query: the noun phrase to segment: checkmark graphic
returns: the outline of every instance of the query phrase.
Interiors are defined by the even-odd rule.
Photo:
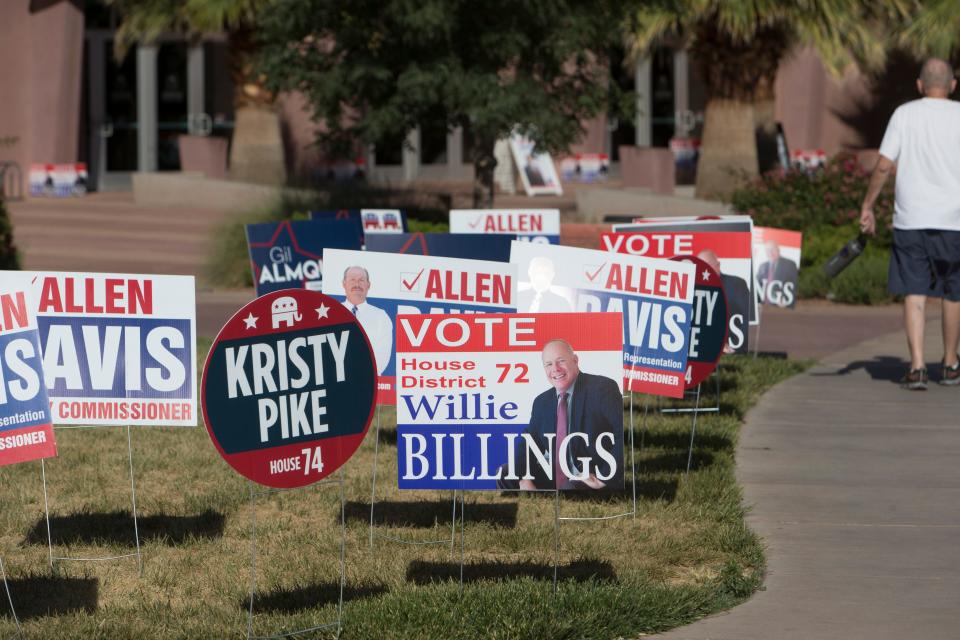
[[[592,282],[597,278],[606,265],[606,263],[603,263],[592,272],[589,270],[594,268],[594,265],[586,265],[586,269],[585,274],[588,280]]]
[[[481,216],[472,221],[473,222],[468,222],[468,226],[472,228],[475,228],[479,226],[483,219],[483,216]]]
[[[413,275],[412,273],[402,274],[401,277],[401,282],[404,288],[405,288],[409,291],[413,291],[424,272],[425,268],[419,271],[413,279],[408,281],[408,277]]]

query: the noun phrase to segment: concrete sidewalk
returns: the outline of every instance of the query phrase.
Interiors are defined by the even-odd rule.
[[[895,382],[904,372],[906,347],[900,330],[827,356],[817,366],[769,391],[748,415],[737,452],[737,472],[752,510],[747,521],[768,545],[768,573],[764,589],[738,608],[656,637],[666,640],[841,639],[957,639],[960,635],[956,621],[960,592],[960,473],[956,465],[960,452],[960,428],[957,417],[960,389],[931,385],[927,392],[902,391]],[[939,318],[927,324],[927,360],[932,374],[939,375]]]

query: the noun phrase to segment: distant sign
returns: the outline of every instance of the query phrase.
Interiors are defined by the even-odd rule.
[[[516,310],[516,269],[507,263],[472,260],[460,260],[428,256],[387,254],[368,251],[325,250],[324,257],[329,276],[324,283],[324,292],[340,301],[355,314],[364,328],[374,350],[378,373],[379,403],[395,404],[396,374],[394,325],[397,314],[442,313],[512,312]]]
[[[511,236],[516,240],[553,244],[560,244],[560,209],[500,209],[482,210],[459,209],[450,211],[450,234],[469,233],[499,234]]]
[[[513,242],[511,260],[518,268],[518,309],[521,313],[568,312],[621,312],[623,320],[623,355],[625,387],[630,390],[673,397],[683,397],[693,298],[695,265],[586,249]]]
[[[474,233],[409,233],[411,234],[389,235],[384,234],[367,237],[366,250],[377,252],[405,254],[503,262],[509,262],[511,241],[515,238],[509,235]]]
[[[155,425],[196,426],[196,312],[193,276],[38,272],[0,272],[4,281],[29,290],[35,303],[45,379],[54,424],[106,425]]]
[[[357,234],[356,223],[348,220],[319,220],[297,221],[286,220],[278,223],[266,223],[246,225],[246,232],[254,283],[258,297],[273,291],[301,288],[321,290],[323,266],[322,257],[324,248],[361,249],[361,239]]]
[[[319,220],[335,219],[340,220],[347,219],[359,221],[363,234],[394,233],[404,233],[408,231],[407,216],[405,211],[398,209],[332,209],[310,211],[310,219]]]
[[[70,163],[66,164],[31,164],[28,175],[29,194],[34,197],[64,197],[81,196],[87,194],[88,178],[86,163]]]
[[[50,406],[43,378],[41,352],[33,301],[29,301],[29,290],[12,286],[5,278],[0,294],[0,383],[0,466],[56,456],[57,452],[51,421]]]
[[[400,489],[528,490],[622,489],[623,481],[622,319],[619,313],[550,314],[402,315],[397,319],[398,395],[398,479]]]
[[[535,144],[533,140],[527,137],[519,135],[512,135],[510,139],[510,147],[527,196],[546,195],[562,195],[562,187],[552,159],[549,153],[541,152],[534,152]]]
[[[754,227],[753,242],[753,261],[755,272],[756,289],[759,303],[786,308],[794,308],[797,298],[798,279],[801,256],[802,236],[801,232],[765,227]]]
[[[335,300],[315,291],[291,290],[262,295],[239,310],[220,331],[208,355],[202,378],[203,411],[207,430],[219,453],[238,473],[259,484],[277,488],[302,487],[321,480],[340,468],[360,446],[372,418],[375,396],[375,375],[373,353],[357,318]]]

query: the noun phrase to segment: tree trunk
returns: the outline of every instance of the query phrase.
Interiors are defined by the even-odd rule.
[[[698,198],[721,199],[730,194],[744,178],[757,175],[757,157],[755,137],[754,107],[752,102],[733,99],[714,99],[707,101],[704,130],[698,163],[695,194]]]
[[[473,155],[474,168],[473,201],[473,208],[484,209],[493,207],[494,197],[494,172],[497,162],[493,152],[494,144],[478,144]]]
[[[235,115],[235,125],[230,150],[230,165],[229,174],[232,179],[240,181],[274,185],[283,185],[286,180],[286,172],[284,150],[279,117],[273,107],[249,105],[237,109]]]

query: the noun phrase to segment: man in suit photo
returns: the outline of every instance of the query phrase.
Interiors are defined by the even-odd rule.
[[[554,339],[545,345],[541,354],[545,373],[552,387],[537,396],[534,401],[529,425],[525,431],[534,442],[539,451],[544,452],[552,463],[549,474],[527,451],[527,438],[518,438],[516,456],[518,480],[500,480],[497,485],[502,489],[540,490],[599,489],[619,489],[623,487],[623,407],[622,394],[616,382],[606,377],[580,371],[578,356],[566,340]],[[558,451],[566,440],[565,464],[561,466]],[[529,456],[530,462],[529,474],[526,464]],[[533,479],[523,479],[530,474]]]
[[[781,302],[776,302],[772,291],[768,291],[769,283],[778,282],[781,288],[788,283],[793,283],[793,290],[797,287],[798,271],[797,265],[792,261],[781,256],[779,246],[775,240],[768,240],[764,245],[767,261],[760,265],[757,272],[757,276],[760,302],[776,304],[780,306],[792,306],[792,304],[787,305],[784,298],[780,298]],[[791,296],[789,300],[794,301],[795,297]]]

